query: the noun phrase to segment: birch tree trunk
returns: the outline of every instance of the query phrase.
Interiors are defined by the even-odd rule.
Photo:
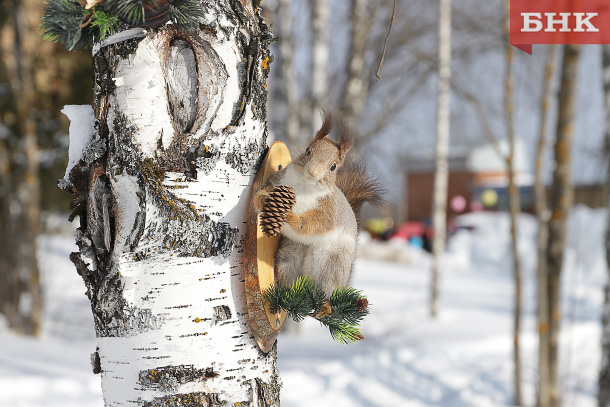
[[[602,316],[602,357],[599,378],[598,403],[598,407],[610,407],[610,216],[608,216],[605,240],[606,250],[606,260],[608,267],[608,280],[604,289],[605,295]],[[606,195],[610,189],[610,45],[602,45],[603,83],[605,109],[605,151],[607,163],[606,184]],[[610,199],[606,196],[607,201],[606,205],[610,205]]]
[[[436,168],[434,184],[433,213],[434,238],[433,243],[433,257],[431,285],[430,308],[431,316],[436,317],[438,313],[439,293],[439,285],[442,255],[445,247],[446,229],[446,213],[448,178],[448,156],[450,125],[450,89],[451,67],[451,0],[440,0],[439,23],[439,80],[437,122],[436,159]]]
[[[547,251],[548,279],[547,284],[549,313],[548,317],[549,327],[548,355],[549,359],[549,407],[559,407],[561,403],[558,381],[558,343],[561,314],[560,305],[560,281],[565,244],[567,217],[573,201],[573,193],[571,181],[571,159],[570,148],[573,132],[574,110],[576,94],[576,74],[580,50],[579,45],[564,45],[561,85],[558,97],[558,121],[554,148],[555,166],[551,188],[549,206],[551,213],[548,225],[549,230]]]
[[[513,340],[513,359],[514,369],[513,373],[514,391],[514,401],[516,406],[522,406],[521,385],[520,333],[521,327],[521,275],[517,236],[517,220],[520,210],[520,197],[518,188],[515,182],[514,157],[515,139],[513,119],[513,83],[512,70],[514,54],[514,48],[510,45],[509,36],[509,16],[510,0],[504,0],[504,19],[503,23],[504,37],[506,41],[506,64],[504,101],[507,129],[507,136],[509,144],[509,152],[506,160],[508,172],[508,186],[510,221],[511,246],[513,261],[514,295]]]
[[[538,233],[537,242],[538,264],[537,269],[538,306],[537,310],[538,316],[539,346],[538,399],[538,407],[547,406],[550,400],[549,377],[549,359],[548,355],[549,345],[549,314],[547,292],[547,261],[546,254],[548,239],[548,213],[546,191],[542,177],[543,157],[546,146],[546,138],[549,107],[552,95],[552,83],[557,45],[550,45],[543,81],[543,89],[540,116],[540,124],[535,163],[535,180],[534,184],[535,200],[535,209],[538,222]]]
[[[276,366],[276,349],[263,355],[250,332],[245,299],[242,248],[250,184],[266,145],[266,82],[269,60],[268,45],[272,38],[257,9],[259,2],[227,1],[202,2],[206,18],[197,33],[182,33],[169,24],[145,33],[136,28],[119,33],[94,49],[95,91],[93,128],[87,125],[86,110],[71,125],[71,148],[88,140],[86,147],[69,174],[69,180],[59,182],[75,194],[74,206],[80,213],[81,226],[76,232],[79,251],[70,255],[86,285],[94,317],[98,348],[92,356],[94,371],[100,372],[105,405],[170,406],[278,406],[280,381]]]

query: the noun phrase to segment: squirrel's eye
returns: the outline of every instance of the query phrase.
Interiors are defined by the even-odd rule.
[[[306,150],[306,155],[309,156],[311,155],[311,150],[309,149]]]
[[[333,163],[331,167],[330,168],[331,171],[334,171],[335,170],[337,166],[336,163]]]

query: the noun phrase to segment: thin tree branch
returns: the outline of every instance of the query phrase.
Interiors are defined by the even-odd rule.
[[[507,162],[508,158],[504,155],[500,149],[497,138],[490,124],[483,106],[481,102],[471,93],[461,88],[454,82],[452,82],[452,89],[460,96],[470,103],[471,103],[482,127],[483,134],[499,157],[502,161]]]
[[[382,69],[383,63],[385,56],[386,51],[393,24],[395,20],[396,6],[397,0],[394,0],[392,14],[388,32],[385,39],[384,44],[382,55],[379,63],[378,68],[375,74],[377,80],[381,80],[381,78],[379,74],[381,69]]]

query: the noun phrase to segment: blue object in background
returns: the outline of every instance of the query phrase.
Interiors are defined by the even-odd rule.
[[[423,248],[423,239],[419,236],[413,236],[409,238],[409,245],[414,247]]]

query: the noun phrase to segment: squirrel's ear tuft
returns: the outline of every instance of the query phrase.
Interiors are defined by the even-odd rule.
[[[352,146],[354,141],[354,135],[353,131],[349,125],[342,120],[339,123],[339,152],[340,160],[344,160],[346,154]]]
[[[315,137],[312,141],[312,143],[320,140],[330,134],[332,130],[333,125],[332,120],[332,115],[330,110],[321,107],[320,111],[323,121],[321,128],[317,132]]]

